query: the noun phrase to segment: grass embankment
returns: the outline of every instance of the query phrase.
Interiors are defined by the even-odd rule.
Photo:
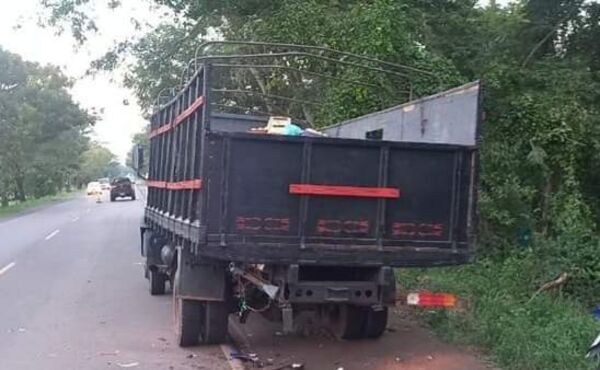
[[[0,207],[0,219],[21,213],[31,209],[45,205],[54,202],[62,200],[67,199],[83,192],[80,190],[75,190],[77,191],[64,192],[54,195],[37,198],[28,199],[24,202],[12,202],[6,207]]]
[[[453,311],[426,311],[421,314],[422,319],[446,340],[457,343],[476,346],[486,351],[492,361],[503,369],[530,370],[548,370],[555,369],[574,370],[595,368],[584,357],[589,345],[598,333],[600,326],[591,316],[588,309],[574,299],[560,292],[543,292],[536,295],[542,265],[533,253],[525,253],[499,262],[487,258],[469,266],[423,270],[397,270],[397,278],[403,288],[453,292],[461,298],[460,308]]]

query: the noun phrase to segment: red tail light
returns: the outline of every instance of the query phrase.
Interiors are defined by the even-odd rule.
[[[456,306],[457,302],[457,298],[454,294],[442,293],[418,292],[420,293],[409,293],[407,296],[407,304],[420,307],[435,308],[452,308]]]

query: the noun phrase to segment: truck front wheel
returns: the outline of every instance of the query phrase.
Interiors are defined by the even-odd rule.
[[[160,272],[155,268],[148,270],[149,285],[150,287],[150,295],[161,295],[165,294],[166,288],[166,281],[168,277],[163,273]]]

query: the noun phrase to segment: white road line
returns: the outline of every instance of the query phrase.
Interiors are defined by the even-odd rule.
[[[61,231],[58,229],[54,231],[45,237],[46,242],[47,241],[49,240],[58,234]]]
[[[72,220],[72,222],[75,222],[79,220],[79,216],[75,216]]]
[[[229,345],[225,344],[223,344],[219,346],[221,350],[225,356],[228,363],[228,364],[232,370],[244,370],[245,368],[240,360],[231,357],[231,353],[236,352],[238,351]]]
[[[15,262],[11,262],[6,266],[1,269],[0,270],[0,276],[4,274],[14,267],[16,264]]]

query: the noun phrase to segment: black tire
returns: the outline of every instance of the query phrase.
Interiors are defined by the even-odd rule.
[[[202,326],[202,302],[198,301],[179,298],[175,294],[174,296],[173,303],[176,339],[179,346],[186,347],[198,345],[200,341],[200,334]]]
[[[149,249],[153,239],[153,233],[151,229],[144,229],[142,233],[142,237],[141,254],[142,256],[147,257]],[[147,263],[146,264],[146,268],[148,268]]]
[[[179,346],[184,347],[194,346],[198,344],[200,340],[200,334],[202,327],[202,302],[180,298],[178,293],[179,287],[178,281],[179,279],[179,268],[175,273],[173,288],[173,314],[176,339]]]
[[[345,305],[340,305],[330,312],[330,321],[334,335],[339,339],[351,340],[363,338],[365,334],[364,330],[366,318],[366,312],[364,308],[356,306],[343,304]]]
[[[364,332],[365,337],[370,338],[378,338],[384,333],[387,326],[388,316],[388,307],[384,307],[380,310],[373,310],[372,308],[368,308],[366,312],[366,316]]]
[[[153,269],[148,271],[150,290],[150,295],[165,295],[167,276],[162,273]]]
[[[110,199],[111,202],[113,202],[117,199],[115,197],[111,196]]]
[[[135,201],[136,200],[136,196],[134,195],[132,195],[131,198],[132,201]]]
[[[202,305],[202,310],[201,337],[203,344],[220,344],[227,341],[228,329],[228,321],[229,311],[226,302],[204,302]]]

